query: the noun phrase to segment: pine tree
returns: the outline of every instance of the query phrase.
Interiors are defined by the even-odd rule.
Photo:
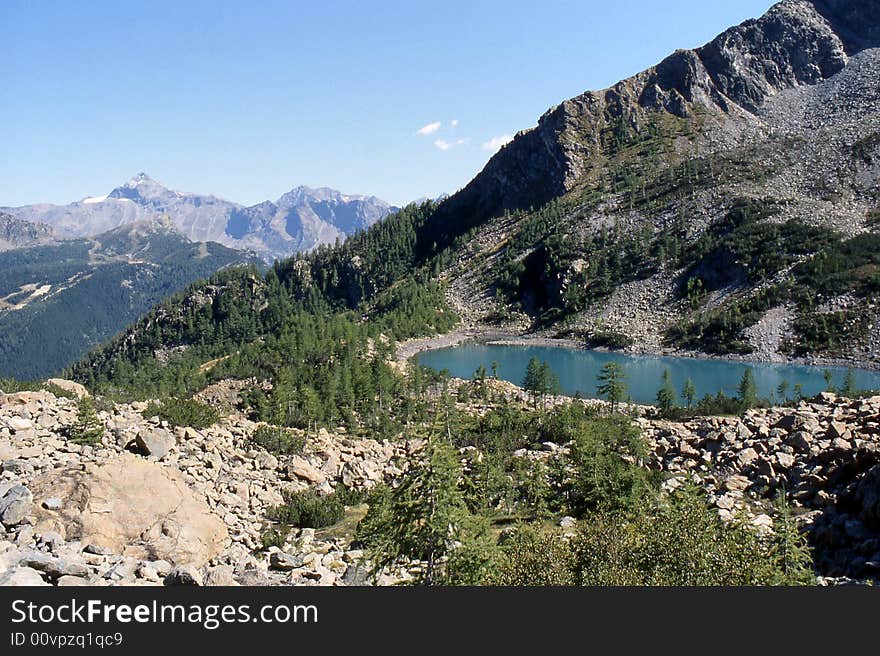
[[[823,372],[823,377],[825,381],[826,385],[826,392],[834,392],[835,390],[833,383],[833,375],[831,371],[826,368]]]
[[[686,381],[682,390],[682,397],[686,400],[687,406],[688,411],[690,411],[696,397],[697,391],[694,383],[692,379],[688,378]]]
[[[789,382],[787,380],[783,379],[779,384],[777,388],[777,393],[779,397],[781,402],[785,403],[788,399],[787,395],[789,386]]]
[[[660,410],[664,415],[668,415],[676,403],[676,394],[675,389],[672,383],[669,369],[666,369],[663,374],[661,387],[657,391],[656,399]]]
[[[541,387],[541,364],[537,357],[532,357],[529,361],[526,370],[525,376],[522,383],[522,387],[532,395],[533,405],[536,409]]]
[[[69,437],[73,443],[81,445],[94,445],[99,444],[105,430],[103,424],[98,417],[94,401],[91,396],[85,396],[80,399],[77,405],[78,412],[77,421],[70,429]]]
[[[532,357],[528,363],[525,376],[522,383],[522,387],[532,395],[533,403],[534,407],[537,408],[539,400],[543,403],[545,399],[546,395],[559,393],[560,389],[560,383],[558,378],[548,363],[542,362],[537,357]]]
[[[628,387],[625,381],[626,376],[622,366],[615,361],[611,361],[603,367],[597,377],[598,382],[597,387],[597,391],[601,398],[606,399],[611,405],[612,414],[616,412],[617,405],[626,399]]]
[[[485,400],[487,396],[487,387],[486,382],[488,373],[484,365],[481,364],[474,373],[473,382],[478,394],[481,399]]]
[[[854,369],[848,369],[841,392],[843,396],[850,398],[854,398],[858,396],[859,390],[856,381]]]
[[[558,377],[547,362],[543,362],[540,367],[539,374],[540,391],[542,398],[542,403],[544,400],[544,396],[549,394],[553,395],[561,393],[561,385]]]
[[[773,585],[813,585],[817,581],[813,568],[813,556],[807,540],[803,532],[799,530],[797,520],[792,514],[783,491],[776,499],[776,516],[770,543],[769,555],[773,566],[773,574],[769,582]]]
[[[400,484],[392,490],[382,488],[374,494],[368,514],[358,527],[358,539],[364,542],[378,571],[393,564],[401,557],[424,561],[425,565],[417,580],[424,585],[455,582],[473,583],[480,580],[491,554],[486,523],[470,512],[459,484],[462,472],[457,451],[442,438],[432,437],[428,442],[422,459],[410,467]]]
[[[754,407],[757,403],[757,389],[752,368],[747,368],[744,373],[739,384],[738,390],[740,403],[742,404],[743,408],[748,409]]]

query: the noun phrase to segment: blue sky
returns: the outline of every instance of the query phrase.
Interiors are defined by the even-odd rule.
[[[0,110],[5,155],[0,160],[0,206],[44,202],[64,203],[106,193],[142,169],[172,188],[213,194],[247,204],[275,198],[296,185],[331,186],[349,193],[370,193],[395,203],[457,190],[480,170],[504,136],[532,126],[549,107],[588,89],[604,88],[653,64],[677,48],[699,46],[727,27],[763,13],[773,3],[767,0],[708,3],[703,0],[502,1],[320,2],[137,2],[0,0],[0,21],[6,28],[0,44],[0,77],[5,91]]]

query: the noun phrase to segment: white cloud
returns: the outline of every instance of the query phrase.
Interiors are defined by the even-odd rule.
[[[463,138],[450,142],[443,139],[438,139],[433,142],[435,146],[442,151],[447,151],[454,147],[463,145],[468,143],[470,139]]]
[[[442,122],[438,121],[426,125],[417,131],[418,135],[426,136],[437,132],[441,128]]]
[[[450,126],[454,128],[458,127],[459,123],[459,121],[458,119],[454,119],[450,121]]]
[[[481,149],[485,151],[494,152],[498,151],[502,147],[512,141],[513,137],[508,134],[503,134],[505,135],[495,136],[488,141],[481,145]]]

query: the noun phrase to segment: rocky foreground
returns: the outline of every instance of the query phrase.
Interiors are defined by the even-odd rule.
[[[267,509],[283,502],[281,491],[314,488],[327,493],[340,483],[351,489],[365,489],[400,476],[420,443],[378,441],[321,432],[309,437],[304,455],[276,457],[248,441],[258,425],[234,413],[209,429],[174,428],[140,415],[146,404],[117,404],[99,415],[107,429],[99,447],[78,446],[65,439],[66,428],[77,420],[76,401],[41,391],[0,395],[0,585],[364,585],[374,581],[361,551],[350,547],[351,531],[294,529],[282,547],[262,547]],[[665,473],[665,489],[673,489],[689,479],[705,488],[725,521],[744,516],[760,530],[771,530],[770,507],[777,493],[786,491],[815,549],[817,568],[825,581],[878,580],[880,568],[880,397],[853,401],[826,394],[796,407],[754,410],[739,418],[705,418],[681,423],[645,418],[636,419],[652,450],[649,466]],[[547,444],[517,455],[548,460],[565,454],[568,446]],[[408,578],[407,568],[377,577],[378,584],[392,584]],[[344,521],[356,522],[359,516],[353,509]]]
[[[742,510],[761,531],[773,523],[761,508],[769,508],[772,500],[784,491],[809,535],[818,571],[826,577],[880,581],[880,396],[854,401],[824,393],[812,401],[800,403],[797,407],[750,410],[741,418],[706,418],[684,423],[638,419],[651,447],[654,467],[673,475],[663,486],[673,488],[690,478],[708,491],[723,519],[731,519]]]
[[[366,489],[387,478],[397,476],[412,444],[353,439],[323,432],[310,436],[303,456],[276,457],[248,442],[257,425],[236,414],[205,430],[172,428],[141,416],[146,404],[117,404],[112,412],[98,413],[108,429],[99,447],[79,446],[64,438],[65,430],[77,420],[76,401],[41,391],[0,395],[0,585],[152,585],[180,583],[214,585],[338,585],[366,583],[368,571],[358,564],[363,555],[338,538],[324,538],[312,528],[293,532],[284,549],[263,549],[261,539],[268,509],[283,502],[281,491],[314,488],[328,492],[341,481],[350,489]],[[389,577],[380,577],[379,583],[393,582]]]

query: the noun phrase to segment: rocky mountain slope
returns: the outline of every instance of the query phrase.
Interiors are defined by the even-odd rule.
[[[466,188],[448,200],[425,229],[425,243],[466,241],[448,272],[453,304],[474,326],[501,321],[515,331],[524,323],[546,335],[620,333],[633,340],[636,350],[688,350],[778,359],[798,355],[873,360],[879,331],[872,291],[863,284],[874,269],[875,232],[880,211],[880,97],[876,81],[880,66],[880,8],[875,1],[834,2],[787,0],[774,6],[764,17],[730,29],[702,48],[678,51],[659,64],[604,91],[589,91],[546,112],[535,128],[518,134]],[[814,274],[822,257],[834,264],[821,281]],[[865,251],[848,267],[844,260],[857,249]],[[730,216],[741,205],[749,206],[743,216]],[[723,338],[716,337],[720,323],[726,324]]]
[[[68,240],[0,253],[0,378],[9,376],[30,379],[47,376],[66,367],[96,345],[114,335],[168,295],[229,266],[260,263],[256,257],[213,243],[192,243],[181,235],[167,222],[142,221],[125,225],[92,238]]]
[[[657,65],[602,91],[588,91],[551,109],[539,119],[537,127],[517,134],[466,188],[454,196],[449,206],[478,207],[483,218],[508,210],[535,207],[582,186],[589,174],[599,172],[614,149],[629,137],[626,131],[645,132],[650,117],[667,115],[684,120],[703,114],[703,120],[725,123],[754,122],[768,100],[785,90],[822,83],[845,69],[854,54],[880,46],[880,8],[874,0],[836,1],[785,0],[772,7],[764,17],[729,29],[702,48],[677,51]]]
[[[268,201],[249,207],[212,196],[172,191],[144,173],[140,173],[105,196],[88,198],[65,206],[35,205],[3,209],[21,220],[46,223],[62,235],[69,237],[91,237],[129,223],[166,216],[192,241],[214,241],[235,249],[255,251],[268,262],[324,244],[332,244],[359,230],[365,229],[394,209],[376,197],[346,195],[331,189],[299,187],[285,194],[274,203]]]
[[[48,225],[20,220],[15,218],[8,214],[0,213],[0,252],[13,249],[33,246],[48,243],[55,240],[54,231]]]

